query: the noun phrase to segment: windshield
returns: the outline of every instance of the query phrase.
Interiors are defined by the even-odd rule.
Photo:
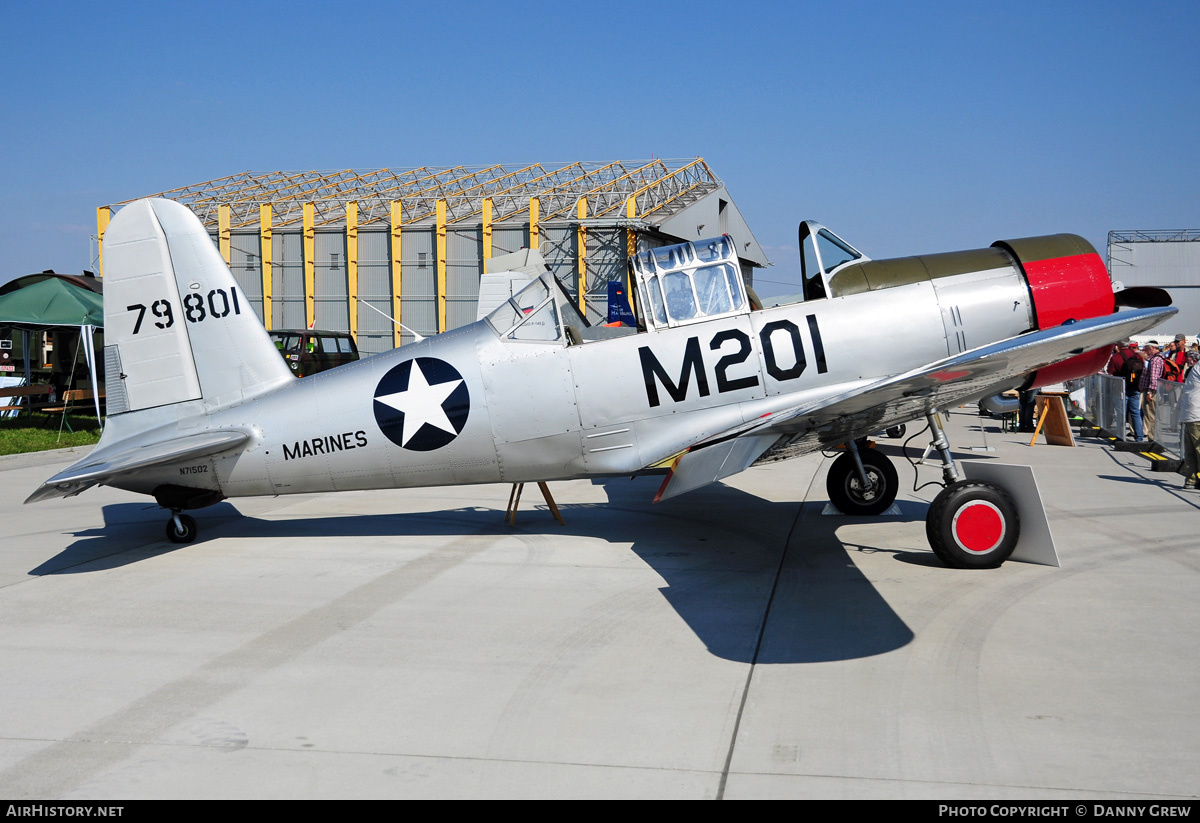
[[[580,329],[589,325],[574,306],[561,284],[549,272],[531,283],[488,315],[485,321],[503,338],[526,341],[553,341],[565,339],[564,326]]]
[[[728,236],[713,238],[652,249],[641,253],[631,260],[633,271],[645,300],[641,302],[650,313],[644,320],[654,327],[669,326],[721,316],[746,309],[745,288],[735,246]]]

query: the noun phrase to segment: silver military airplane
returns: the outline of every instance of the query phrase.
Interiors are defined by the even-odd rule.
[[[183,512],[232,497],[478,483],[543,481],[656,473],[664,475],[656,500],[668,499],[761,463],[827,448],[845,447],[828,471],[828,497],[845,514],[878,514],[889,507],[898,493],[897,471],[885,455],[864,445],[869,434],[925,417],[946,481],[926,516],[931,547],[946,564],[961,567],[996,566],[1013,552],[1021,527],[1011,496],[996,484],[960,480],[937,412],[1014,387],[1039,387],[1097,371],[1105,364],[1111,343],[1157,325],[1176,310],[1162,307],[1119,312],[1103,261],[1082,237],[1058,235],[998,242],[985,249],[874,262],[816,222],[800,224],[803,293],[765,306],[744,284],[732,239],[721,237],[648,250],[630,260],[635,326],[590,326],[553,274],[543,271],[479,322],[299,381],[292,376],[199,220],[180,203],[154,198],[130,204],[115,215],[106,234],[105,321],[108,418],[101,440],[91,453],[44,483],[26,502],[76,495],[97,483],[153,496],[169,512],[167,538],[185,544],[197,536],[196,520]]]

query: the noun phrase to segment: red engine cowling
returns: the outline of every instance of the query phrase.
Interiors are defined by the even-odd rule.
[[[1069,320],[1079,320],[1112,314],[1115,310],[1114,295],[1108,273],[1103,260],[1087,240],[1071,233],[996,242],[993,246],[1007,251],[1017,263],[1029,286],[1037,329],[1053,328]],[[1028,388],[1036,388],[1095,373],[1104,368],[1110,356],[1110,346],[1090,351],[1040,370],[1032,375]]]

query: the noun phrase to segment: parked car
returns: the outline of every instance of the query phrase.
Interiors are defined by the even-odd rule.
[[[310,329],[285,329],[269,331],[271,338],[297,377],[303,377],[336,367],[359,359],[359,354],[353,337],[347,332]]]

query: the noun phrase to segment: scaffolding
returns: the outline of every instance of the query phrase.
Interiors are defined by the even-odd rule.
[[[716,193],[727,199],[723,185],[702,158],[632,162],[492,165],[361,170],[243,173],[156,193],[187,206],[206,227],[268,329],[316,325],[353,333],[365,352],[381,351],[406,342],[410,336],[398,326],[386,328],[388,316],[423,334],[445,331],[473,320],[479,278],[491,257],[524,247],[538,249],[584,311],[593,318],[605,315],[608,281],[624,277],[627,258],[639,250],[670,241],[659,232],[663,224]],[[103,268],[103,236],[113,212],[132,200],[97,208],[100,272]],[[757,243],[749,236],[747,268],[766,264]],[[358,311],[360,301],[383,313]]]

